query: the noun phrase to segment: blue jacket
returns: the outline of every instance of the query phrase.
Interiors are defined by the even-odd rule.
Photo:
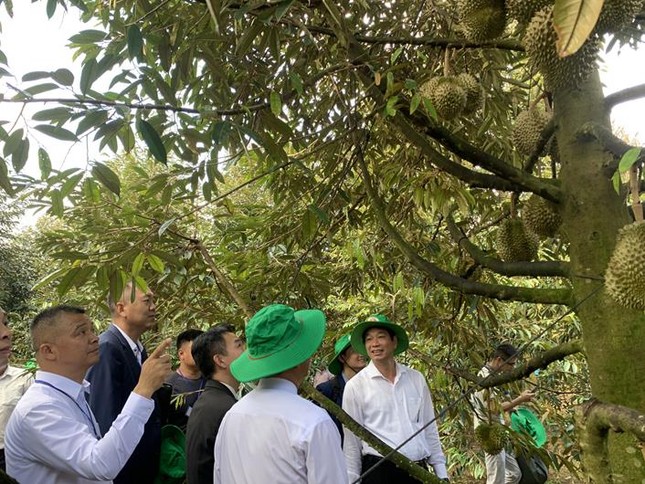
[[[113,324],[99,336],[100,356],[99,362],[90,369],[86,377],[91,384],[90,393],[90,405],[103,435],[109,430],[113,422],[119,414],[139,379],[141,368],[129,344],[117,328]],[[114,484],[152,484],[158,472],[159,466],[161,439],[161,423],[158,403],[155,398],[155,409],[147,423],[141,440],[123,469],[114,480]],[[142,361],[148,356],[143,350]]]

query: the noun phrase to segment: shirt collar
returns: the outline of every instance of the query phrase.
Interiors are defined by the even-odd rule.
[[[22,368],[15,367],[10,365],[8,365],[5,371],[1,376],[0,374],[0,380],[6,378],[12,378],[20,375],[26,372],[27,372],[27,370]]]
[[[281,378],[262,378],[258,384],[257,388],[266,389],[271,389],[288,392],[289,393],[297,394],[297,388],[295,384],[288,380]]]
[[[377,368],[371,360],[369,363],[361,372],[365,372],[369,378],[375,378],[377,377],[384,378],[380,371]],[[402,365],[395,361],[396,369],[396,373],[395,382],[399,379],[401,375],[407,372],[407,368],[403,365]]]
[[[44,381],[78,400],[82,393],[89,393],[90,385],[89,381],[83,380],[82,385],[64,376],[49,372],[38,370],[36,373],[36,380]]]
[[[122,334],[128,343],[131,348],[133,352],[139,351],[141,353],[143,349],[142,345],[139,341],[135,342],[127,335],[123,329],[118,326],[119,325],[114,324],[114,325],[118,331]]]

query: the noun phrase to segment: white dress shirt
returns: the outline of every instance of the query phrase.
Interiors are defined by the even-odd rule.
[[[425,378],[417,371],[396,362],[396,376],[393,384],[386,379],[371,361],[364,369],[347,382],[344,393],[342,408],[356,421],[392,448],[396,448],[426,424],[435,418],[432,400]],[[427,458],[439,478],[447,478],[446,461],[440,442],[436,422],[433,422],[398,451],[414,462]],[[380,455],[377,451],[359,439],[348,429],[344,427],[344,449],[350,481],[356,480],[361,474],[361,461],[364,454]]]
[[[154,400],[132,393],[107,434],[99,439],[99,427],[85,399],[85,393],[89,388],[89,383],[85,380],[82,385],[60,375],[38,370],[34,383],[18,403],[9,421],[6,432],[6,449],[7,473],[23,484],[47,483],[52,484],[81,484],[97,482],[111,482],[125,464],[142,436],[145,424],[154,409]]]
[[[4,449],[4,436],[6,427],[10,416],[19,400],[29,387],[33,380],[32,376],[27,370],[11,366],[7,366],[6,370],[0,377],[0,449]]]
[[[279,378],[267,378],[260,380],[258,387],[245,396],[226,413],[217,435],[214,451],[214,484],[331,484],[347,484],[347,474],[338,431],[326,411],[297,395],[297,388],[292,382]]]
[[[131,348],[140,366],[142,364],[143,344],[139,341],[133,341],[125,331],[117,325],[113,324],[126,340]]]
[[[489,419],[495,419],[504,424],[504,417],[501,405],[501,395],[497,388],[486,388],[480,390],[472,395],[470,399],[474,411],[474,427],[476,428],[483,422],[489,422]],[[478,377],[484,379],[491,375],[491,368],[485,366],[478,372]]]

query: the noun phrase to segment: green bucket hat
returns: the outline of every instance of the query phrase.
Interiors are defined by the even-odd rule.
[[[323,341],[326,325],[326,318],[322,311],[316,310],[304,310],[296,311],[291,307],[280,304],[273,304],[258,311],[249,321],[246,327],[247,350],[231,364],[231,371],[234,377],[240,382],[247,382],[277,374],[301,364],[313,355]]]
[[[388,329],[396,335],[397,339],[397,346],[394,352],[395,355],[402,353],[409,347],[409,339],[404,329],[400,326],[391,322],[385,315],[379,314],[374,314],[358,324],[352,331],[350,340],[355,351],[364,356],[368,357],[363,338],[364,333],[368,330],[375,327]]]
[[[350,338],[350,334],[346,334],[337,340],[334,346],[335,355],[328,365],[328,369],[331,373],[335,375],[339,375],[342,371],[342,365],[338,358],[345,350],[351,346]]]
[[[525,433],[532,437],[537,448],[541,447],[547,442],[547,434],[543,425],[537,416],[530,410],[524,407],[521,407],[514,410],[511,414],[511,428],[517,432]]]
[[[178,484],[184,482],[186,473],[186,444],[185,435],[178,426],[171,425],[164,425],[161,430],[161,452],[159,472],[155,480],[155,484]]]

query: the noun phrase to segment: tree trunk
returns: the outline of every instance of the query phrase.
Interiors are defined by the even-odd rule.
[[[630,221],[623,197],[615,192],[610,179],[603,170],[612,157],[596,142],[580,139],[575,131],[585,123],[592,122],[609,128],[609,118],[605,108],[599,76],[595,72],[580,90],[554,92],[557,138],[561,156],[561,168],[560,179],[564,196],[562,203],[563,228],[570,243],[569,251],[572,267],[571,281],[578,306],[576,312],[582,324],[584,341],[589,367],[592,391],[595,397],[604,402],[622,405],[645,413],[645,313],[620,306],[606,294],[598,277],[602,277],[615,244],[617,231]],[[614,483],[643,483],[645,478],[645,462],[633,435],[609,433],[609,465]],[[598,288],[599,290],[586,301],[580,302]]]

